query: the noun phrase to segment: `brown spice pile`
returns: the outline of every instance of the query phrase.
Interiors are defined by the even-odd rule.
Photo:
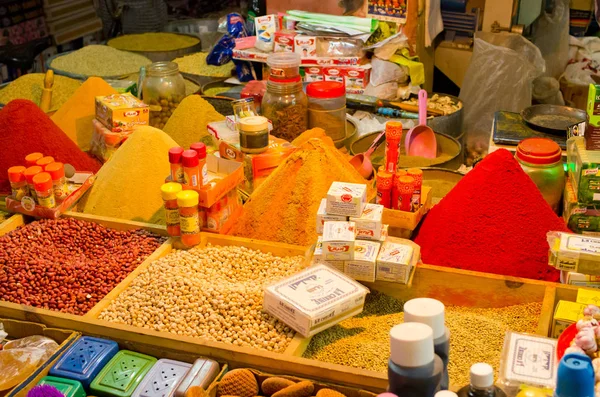
[[[316,215],[321,199],[325,198],[332,182],[337,181],[363,184],[367,183],[349,163],[345,156],[332,147],[317,139],[312,139],[304,143],[281,164],[253,193],[244,207],[244,212],[232,229],[230,234],[239,236],[306,246],[317,240],[316,227]]]
[[[298,147],[305,143],[311,139],[321,139],[325,143],[331,146],[335,146],[333,140],[327,136],[326,131],[319,127],[307,130],[294,139],[291,143],[294,146]]]
[[[452,385],[463,385],[469,383],[469,369],[472,364],[478,362],[486,362],[493,366],[497,372],[500,364],[500,357],[506,331],[535,333],[543,304],[537,302],[492,309],[487,309],[450,306],[446,306],[446,324],[450,333],[450,344],[449,377]],[[389,332],[392,327],[403,322],[403,302],[387,295],[373,291],[367,298],[364,312],[314,336],[303,356],[307,358],[381,372],[387,372],[387,365],[390,353],[389,344]]]

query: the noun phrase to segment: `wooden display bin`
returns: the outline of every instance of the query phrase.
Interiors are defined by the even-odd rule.
[[[409,239],[414,231],[417,227],[422,219],[432,206],[432,188],[428,186],[423,186],[422,191],[422,204],[418,211],[412,212],[403,211],[384,208],[382,218],[382,224],[389,224],[388,235],[391,236],[405,238]]]
[[[23,221],[21,220],[23,219],[22,215],[14,214],[8,218],[4,221],[0,223],[0,236],[1,236],[21,226]]]
[[[33,382],[37,383],[41,378],[45,376],[64,351],[69,348],[80,335],[80,333],[73,331],[46,327],[42,324],[25,321],[21,321],[4,318],[0,318],[0,322],[3,326],[6,333],[8,333],[8,339],[18,339],[30,336],[38,335],[45,336],[52,339],[60,345],[54,354],[34,371],[22,382],[10,390],[0,391],[0,396],[15,397],[25,397],[27,393],[27,386]]]

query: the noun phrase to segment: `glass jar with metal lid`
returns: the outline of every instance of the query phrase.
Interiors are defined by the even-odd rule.
[[[562,159],[562,151],[557,143],[547,138],[528,138],[519,143],[515,156],[522,168],[530,177],[539,189],[546,201],[555,212],[558,211],[565,185],[565,172]]]
[[[240,137],[240,148],[242,152],[254,154],[263,152],[267,150],[269,142],[269,135],[268,131],[269,123],[267,118],[262,116],[249,116],[241,119],[238,124]]]
[[[272,135],[290,142],[307,129],[307,119],[308,99],[302,88],[303,88],[300,76],[290,79],[272,80],[270,77],[267,83],[267,90],[264,96],[261,107],[263,115],[273,122],[273,126]]]
[[[146,76],[142,84],[142,98],[144,102],[150,106],[150,125],[159,128],[163,128],[174,111],[185,96],[186,92],[185,83],[183,77],[179,72],[178,64],[172,62],[155,62],[146,68]]]

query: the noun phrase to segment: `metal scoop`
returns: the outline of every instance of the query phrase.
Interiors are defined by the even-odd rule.
[[[428,158],[432,159],[437,157],[437,145],[435,133],[431,128],[426,125],[427,119],[427,92],[424,90],[420,90],[418,95],[419,105],[419,125],[411,129],[407,134],[405,140],[405,151],[408,156],[414,156]]]

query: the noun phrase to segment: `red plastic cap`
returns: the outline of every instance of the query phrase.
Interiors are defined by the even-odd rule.
[[[307,95],[311,97],[328,99],[329,98],[336,98],[341,97],[346,95],[346,92],[344,84],[340,82],[324,81],[319,82],[313,82],[309,84],[306,89]]]
[[[27,168],[24,172],[25,177],[27,181],[30,185],[33,185],[33,177],[44,170],[39,166],[32,166]]]
[[[557,143],[547,138],[529,138],[521,141],[518,145],[516,153],[517,158],[525,162],[536,164],[551,164],[560,160],[562,155],[561,149]]]
[[[205,159],[207,155],[207,151],[206,146],[204,143],[198,142],[197,143],[193,143],[190,147],[190,149],[196,151],[198,155],[199,159]]]
[[[40,172],[42,173],[36,174],[33,178],[33,183],[36,190],[37,191],[46,191],[52,189],[53,185],[51,176],[49,173],[45,172]]]
[[[191,168],[195,167],[199,165],[199,161],[197,152],[194,150],[184,150],[181,156],[183,166],[186,167]]]
[[[274,83],[280,84],[293,83],[297,83],[301,81],[301,77],[299,76],[295,76],[297,77],[286,79],[276,79],[269,77],[269,81],[273,82]]]
[[[185,150],[181,147],[174,147],[169,150],[169,162],[172,164],[176,164],[181,163],[181,158],[184,151]]]
[[[16,183],[21,182],[25,180],[25,177],[24,173],[26,169],[26,167],[22,166],[13,166],[8,169],[8,178],[10,182]]]
[[[45,156],[37,161],[36,164],[36,165],[41,167],[44,168],[49,164],[55,161],[53,157],[51,156]]]
[[[53,162],[45,167],[45,171],[51,175],[53,181],[65,177],[64,164],[60,162]]]
[[[26,164],[29,168],[29,166],[34,166],[38,160],[45,156],[43,154],[38,152],[28,154],[25,158]]]

